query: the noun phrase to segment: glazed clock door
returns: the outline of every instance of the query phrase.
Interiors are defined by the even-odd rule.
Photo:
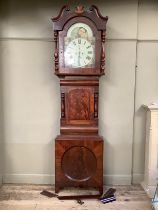
[[[87,24],[83,23],[75,23],[68,29],[66,37],[64,39],[64,61],[65,67],[74,68],[85,68],[83,67],[90,68],[94,68],[95,64],[95,38],[91,29]]]
[[[88,19],[84,17],[77,17],[77,23],[74,23],[73,19],[68,22],[64,27],[63,31],[59,32],[59,42],[62,43],[60,47],[59,58],[59,68],[60,74],[69,75],[97,75],[100,71],[100,58],[102,51],[101,35],[101,31],[98,31],[94,23]]]

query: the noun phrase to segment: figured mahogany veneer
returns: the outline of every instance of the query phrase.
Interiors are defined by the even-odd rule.
[[[55,192],[57,193],[61,189],[65,187],[93,187],[98,189],[101,196],[103,189],[103,138],[98,135],[98,111],[99,89],[99,77],[104,74],[105,60],[105,54],[104,49],[106,25],[108,17],[103,17],[96,6],[92,5],[89,9],[85,11],[83,6],[80,5],[72,12],[68,6],[63,6],[58,16],[52,19],[54,27],[54,32],[55,50],[54,55],[55,73],[60,79],[61,114],[60,127],[60,135],[56,137],[55,142]],[[94,65],[88,65],[77,67],[70,65],[72,67],[67,67],[64,55],[66,47],[64,45],[68,30],[76,23],[85,24],[91,29],[94,42],[93,49],[93,61]],[[80,51],[80,47],[76,50]],[[78,59],[80,59],[81,53]]]
[[[55,189],[57,193],[58,191],[64,187],[91,187],[98,188],[101,195],[103,190],[103,152],[103,139],[97,135],[82,136],[78,135],[60,135],[56,138],[55,145],[55,149],[56,147],[55,153],[56,157],[55,162],[56,171],[55,178],[56,187]]]
[[[91,134],[89,133],[97,134],[98,132],[98,96],[99,80],[95,79],[96,80],[60,80],[61,92],[61,125],[61,134],[73,134],[86,133]]]

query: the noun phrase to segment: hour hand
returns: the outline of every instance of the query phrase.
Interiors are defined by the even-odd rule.
[[[79,67],[81,63],[80,62],[81,56],[80,47],[79,45],[78,56],[78,65]]]

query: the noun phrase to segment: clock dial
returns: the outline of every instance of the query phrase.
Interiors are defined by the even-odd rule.
[[[64,61],[65,67],[74,68],[93,68],[95,64],[95,37],[93,37],[93,33],[91,29],[87,24],[83,23],[75,23],[68,29],[67,34],[67,35],[64,40]]]
[[[66,48],[65,53],[65,62],[66,66],[69,66],[77,68],[80,67],[87,66],[87,65],[92,63],[94,56],[94,51],[93,47],[91,43],[85,39],[81,38],[77,38],[70,42]]]

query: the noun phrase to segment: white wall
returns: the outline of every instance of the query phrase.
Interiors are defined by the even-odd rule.
[[[64,3],[69,3],[74,8],[74,1],[28,1],[10,0],[2,5],[1,10],[0,56],[1,66],[1,90],[0,90],[2,109],[1,123],[2,127],[1,138],[3,145],[4,156],[3,163],[3,182],[28,183],[54,183],[54,140],[59,131],[60,106],[59,87],[59,83],[58,78],[54,75],[53,52],[54,47],[53,40],[53,30],[50,18],[58,14],[59,10]],[[138,1],[113,1],[87,1],[85,5],[97,4],[103,15],[109,15],[107,30],[106,55],[106,75],[100,79],[100,110],[99,114],[100,120],[100,133],[104,138],[105,142],[104,167],[104,175],[106,183],[120,184],[130,184],[133,176],[133,182],[138,182],[142,179],[144,166],[145,122],[145,112],[140,108],[142,103],[148,103],[158,97],[157,75],[158,39],[158,29],[156,30],[158,15],[157,11],[158,3],[149,1],[141,1],[138,8]],[[136,62],[138,67],[135,72]],[[155,39],[154,43],[151,39]]]
[[[1,46],[1,40],[0,43],[0,186],[1,188],[2,181],[3,165],[3,146],[2,142],[4,138],[3,137],[3,118],[4,120],[3,115],[3,94],[2,96],[3,90],[2,79],[1,75],[2,76],[1,74],[2,70],[2,62],[1,57],[2,53]],[[0,38],[1,36],[1,26],[0,28]],[[0,8],[0,14],[2,14],[2,12]],[[1,4],[0,7],[1,8]]]
[[[137,60],[136,83],[136,93],[135,108],[134,131],[134,145],[133,164],[134,182],[140,179],[140,174],[143,174],[144,172],[145,138],[145,128],[146,114],[145,110],[140,106],[143,104],[148,104],[153,101],[158,100],[158,29],[157,25],[158,19],[158,1],[154,0],[149,1],[145,0],[141,0],[139,4],[138,17],[138,37]]]

